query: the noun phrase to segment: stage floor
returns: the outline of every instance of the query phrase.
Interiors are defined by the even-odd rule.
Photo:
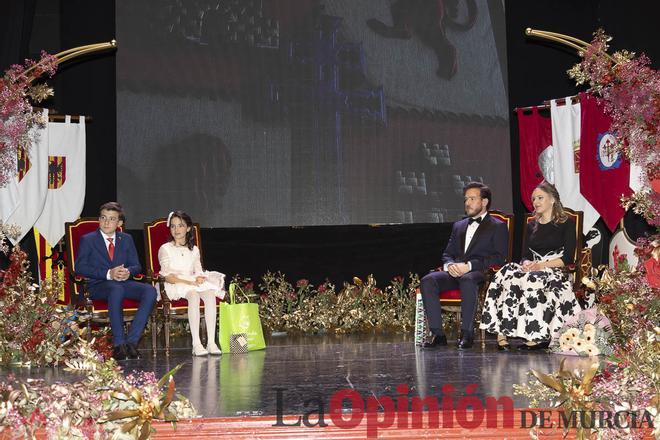
[[[396,385],[408,385],[408,398],[434,396],[439,400],[445,395],[442,390],[443,385],[452,385],[456,391],[454,401],[465,395],[466,387],[472,383],[478,386],[472,394],[480,398],[510,396],[516,409],[529,406],[525,398],[513,395],[513,384],[527,382],[530,368],[545,372],[556,371],[563,357],[545,352],[498,352],[494,340],[488,339],[484,350],[477,339],[472,349],[460,351],[454,347],[455,341],[450,341],[449,346],[434,350],[424,350],[414,346],[412,336],[396,334],[344,335],[268,337],[266,349],[245,354],[224,354],[220,356],[192,357],[189,338],[173,338],[173,350],[168,358],[161,350],[153,357],[144,340],[140,352],[142,359],[121,361],[126,373],[139,370],[154,371],[158,378],[179,364],[184,364],[175,376],[176,390],[189,398],[202,417],[266,416],[287,415],[300,415],[322,406],[327,414],[332,394],[348,389],[357,391],[365,402],[370,397],[397,396]],[[78,378],[60,368],[27,368],[0,369],[0,377],[12,372],[18,377],[44,378],[48,381],[71,381]],[[567,357],[572,365],[587,359]]]

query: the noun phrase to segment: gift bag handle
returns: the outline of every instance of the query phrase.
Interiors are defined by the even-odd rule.
[[[249,297],[238,284],[234,283],[230,283],[229,289],[230,299],[230,303],[233,304],[235,303],[235,293],[236,287],[246,299],[247,303],[251,303]]]

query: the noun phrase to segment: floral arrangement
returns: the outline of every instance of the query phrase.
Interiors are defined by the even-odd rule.
[[[338,325],[335,331],[338,333],[346,333],[364,331],[374,328],[384,328],[388,306],[387,299],[382,290],[377,287],[377,283],[375,279],[372,275],[368,275],[364,283],[360,278],[354,277],[351,283],[344,283],[342,290],[339,292],[337,300]]]
[[[660,123],[660,73],[652,68],[649,58],[643,54],[639,56],[626,50],[616,52],[610,56],[607,52],[611,38],[601,29],[594,34],[594,39],[584,52],[580,54],[583,60],[568,71],[569,76],[576,80],[577,85],[588,84],[590,88],[589,92],[603,99],[605,112],[611,116],[613,121],[611,128],[619,140],[618,148],[624,152],[632,164],[638,165],[642,170],[642,180],[644,189],[635,193],[628,199],[624,201],[624,206],[633,208],[635,212],[644,216],[650,224],[660,225],[660,134],[658,130]]]
[[[265,327],[274,332],[281,332],[286,331],[308,333],[324,331],[333,322],[333,318],[328,314],[328,310],[332,308],[335,302],[334,284],[327,282],[316,288],[306,279],[301,279],[296,282],[295,286],[287,281],[285,276],[280,272],[274,273],[268,272],[262,276],[262,282],[259,287],[263,293],[259,296],[260,308],[260,316]]]
[[[6,382],[0,382],[0,433],[9,432],[15,437],[34,438],[39,430],[45,431],[48,438],[67,439],[87,439],[108,437],[146,439],[153,431],[152,424],[154,420],[172,421],[195,417],[195,410],[187,399],[175,393],[175,385],[172,376],[179,366],[157,381],[152,372],[125,376],[112,358],[105,359],[90,345],[82,341],[78,345],[77,358],[65,361],[66,370],[87,375],[84,380],[71,383],[60,383],[48,384],[41,380],[19,381],[10,376]]]
[[[4,431],[10,431],[12,435],[32,438],[38,430],[44,430],[49,438],[99,438],[111,433],[114,437],[147,438],[152,431],[151,424],[153,420],[176,420],[195,416],[195,411],[185,397],[174,394],[174,383],[171,379],[175,369],[158,382],[152,375],[130,376],[124,377],[121,370],[111,357],[112,347],[107,334],[101,333],[88,344],[85,339],[85,330],[80,328],[75,311],[59,307],[56,303],[60,286],[57,278],[45,281],[41,287],[33,283],[27,270],[26,254],[17,247],[9,254],[10,265],[0,276],[0,312],[4,318],[0,322],[0,365],[39,366],[65,365],[67,370],[86,374],[86,379],[78,382],[48,384],[42,380],[17,381],[12,375],[0,383],[0,437]],[[168,378],[170,378],[167,390],[162,392]]]
[[[259,285],[260,290],[265,293],[260,295],[260,309],[259,311],[263,326],[274,332],[282,332],[292,327],[288,322],[287,310],[295,294],[293,287],[280,272],[272,273],[270,271],[262,276],[262,284]]]
[[[637,267],[632,270],[625,265],[620,265],[618,269],[604,269],[599,279],[594,282],[599,309],[608,317],[612,324],[614,342],[620,346],[624,345],[637,334],[640,329],[653,329],[660,321],[660,287],[654,287],[649,280],[655,275],[645,269],[649,260],[655,260],[654,254],[660,249],[660,243],[646,239],[639,239],[635,251],[639,258]]]
[[[70,356],[81,333],[76,320],[72,318],[74,311],[58,307],[57,303],[61,281],[56,276],[51,280],[45,280],[41,287],[33,283],[29,274],[26,254],[17,247],[9,254],[10,264],[0,281],[0,314],[4,317],[0,322],[0,365],[12,364],[30,366],[58,365]]]
[[[410,272],[407,283],[403,276],[395,276],[385,290],[386,295],[390,300],[394,319],[391,326],[405,332],[414,328],[415,322],[416,294],[420,283],[420,277],[416,274]]]
[[[558,332],[559,337],[554,340],[551,349],[558,354],[586,356],[611,355],[613,351],[609,341],[611,330],[610,322],[605,316],[600,314],[596,309],[592,308],[583,311],[576,317],[567,321],[563,327]]]
[[[415,291],[419,284],[419,276],[411,274],[408,282],[399,276],[394,278],[384,290],[378,289],[376,279],[370,274],[364,282],[355,276],[352,283],[345,283],[340,291],[336,292],[336,286],[327,280],[316,288],[307,279],[301,279],[293,284],[287,281],[285,276],[280,272],[275,273],[267,272],[263,277],[259,289],[263,292],[259,297],[261,321],[265,328],[275,332],[280,331],[310,333],[322,333],[326,332],[347,333],[359,331],[382,330],[407,331],[413,328],[415,312]]]
[[[22,147],[29,152],[29,147],[35,139],[30,139],[31,128],[35,126],[43,126],[46,122],[41,119],[41,115],[33,110],[32,103],[37,103],[53,95],[53,90],[42,84],[32,85],[33,81],[45,73],[52,77],[56,71],[58,59],[42,51],[40,61],[26,60],[24,65],[12,65],[0,79],[0,188],[4,187],[16,174],[17,168],[17,150]]]

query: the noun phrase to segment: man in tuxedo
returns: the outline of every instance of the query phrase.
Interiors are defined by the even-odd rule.
[[[508,231],[506,225],[488,214],[492,198],[491,190],[486,185],[476,182],[471,182],[464,187],[464,206],[467,217],[455,223],[442,258],[443,266],[423,277],[421,281],[421,290],[429,327],[434,336],[423,345],[427,349],[448,344],[443,330],[441,310],[439,300],[439,292],[460,289],[461,295],[461,336],[458,342],[458,349],[472,348],[474,336],[474,320],[477,304],[479,286],[485,281],[484,271],[491,266],[504,264],[508,248]]]
[[[92,299],[107,301],[113,341],[113,357],[117,360],[138,358],[137,345],[156,300],[156,290],[150,285],[129,279],[141,272],[141,266],[138,261],[137,253],[132,237],[128,234],[117,231],[122,225],[125,219],[122,206],[116,202],[107,202],[100,207],[99,222],[99,229],[81,237],[75,263],[76,273],[88,279],[88,287]],[[130,331],[126,335],[123,326],[123,312],[122,303],[124,299],[131,299],[139,302],[139,307],[130,326]]]

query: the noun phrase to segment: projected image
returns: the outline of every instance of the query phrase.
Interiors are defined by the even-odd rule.
[[[118,197],[131,214],[127,227],[139,227],[143,221],[166,215],[172,209],[185,209],[207,227],[315,225],[408,222],[450,222],[462,217],[462,187],[471,180],[483,181],[493,187],[495,208],[511,210],[509,145],[502,2],[479,0],[430,1],[426,0],[279,0],[275,2],[256,0],[117,0]]]

